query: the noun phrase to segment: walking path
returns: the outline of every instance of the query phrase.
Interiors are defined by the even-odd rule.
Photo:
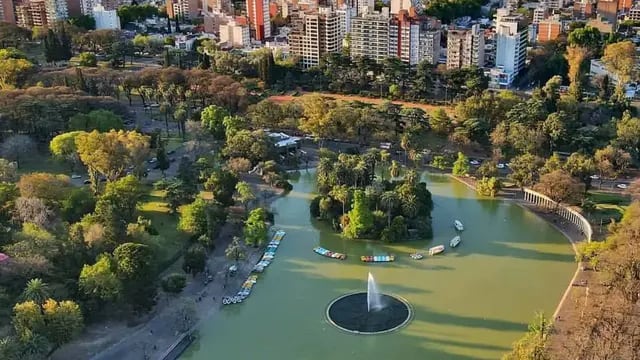
[[[230,262],[225,255],[225,250],[232,237],[240,233],[243,224],[227,222],[216,242],[216,247],[207,260],[206,267],[213,278],[211,282],[204,282],[207,277],[203,272],[188,280],[188,284],[179,295],[167,294],[159,290],[159,300],[152,313],[138,320],[143,324],[129,328],[123,320],[105,322],[88,327],[80,338],[60,348],[51,356],[52,360],[82,359],[103,360],[122,360],[160,359],[165,352],[180,340],[183,334],[197,327],[200,321],[213,321],[222,306],[221,301],[223,296],[232,295],[236,293],[262,255],[263,248],[247,248],[247,258],[239,262],[236,276],[224,279]],[[261,183],[255,178],[246,179],[253,187],[258,199],[267,207],[273,201],[282,194],[282,190],[273,188]],[[172,272],[181,265],[182,257],[167,272]]]

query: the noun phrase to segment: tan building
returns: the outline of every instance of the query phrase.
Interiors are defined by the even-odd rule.
[[[45,0],[30,0],[16,5],[15,12],[17,23],[20,27],[30,28],[34,26],[39,26],[43,27],[48,25],[50,23],[48,17],[47,8]]]
[[[590,18],[594,14],[595,10],[595,0],[576,0],[574,3],[573,14],[575,18],[579,19],[583,19]]]
[[[587,22],[587,26],[589,26],[593,27],[597,29],[602,33],[610,33],[614,32],[615,24],[610,22],[606,19],[598,15],[597,18],[588,20]]]
[[[319,7],[317,12],[306,12],[299,11],[292,14],[292,30],[288,37],[290,55],[299,57],[302,68],[308,68],[319,65],[321,57],[328,53],[339,52],[342,48],[342,42],[343,38],[340,35],[340,20],[336,13],[329,7]]]
[[[553,16],[539,22],[538,27],[536,41],[541,42],[553,40],[557,39],[562,33],[563,25],[560,20],[559,16]]]
[[[447,69],[454,69],[465,68],[473,66],[484,67],[484,50],[485,46],[484,37],[484,33],[478,25],[474,25],[471,29],[453,29],[448,31],[447,38],[447,61],[446,63]]]
[[[602,17],[602,19],[606,20],[605,22],[611,23],[614,27],[618,19],[617,18],[618,4],[618,0],[597,0],[597,14]]]
[[[220,43],[230,47],[240,48],[245,47],[250,45],[250,33],[249,26],[245,18],[238,21],[232,21],[219,27],[219,35]]]
[[[182,19],[190,19],[198,17],[200,14],[199,0],[167,0],[166,5],[167,14],[173,19],[177,16]]]
[[[0,21],[15,24],[16,22],[16,17],[15,15],[13,1],[11,0],[0,0]]]

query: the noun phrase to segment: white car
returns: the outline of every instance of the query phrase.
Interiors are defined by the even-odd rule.
[[[80,179],[81,177],[81,175],[73,174],[71,175],[71,179]]]
[[[480,165],[480,161],[473,159],[475,160],[471,160],[468,162],[472,165]]]
[[[503,169],[505,168],[505,164],[503,163],[499,163],[495,166],[499,169]]]
[[[619,183],[621,184],[617,184],[616,187],[620,189],[627,189],[628,187],[628,185],[623,183]]]
[[[601,178],[597,175],[592,175],[589,177],[593,180],[598,180]]]

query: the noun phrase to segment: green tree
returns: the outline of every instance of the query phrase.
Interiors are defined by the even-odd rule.
[[[230,206],[234,204],[233,197],[239,179],[232,173],[226,170],[216,170],[209,176],[204,185],[205,190],[212,191],[213,199],[224,206]]]
[[[354,239],[361,238],[370,232],[373,227],[373,215],[368,206],[367,199],[363,190],[355,190],[353,197],[353,205],[351,210],[348,214],[349,220],[349,224],[344,230],[344,234],[348,237]]]
[[[114,301],[120,297],[122,290],[122,284],[114,270],[115,267],[110,257],[106,254],[101,254],[95,264],[91,265],[84,265],[80,273],[78,283],[80,290],[86,295],[91,298],[106,302],[110,301]]]
[[[70,341],[75,337],[80,334],[84,326],[83,316],[79,305],[72,301],[63,301],[59,302],[49,298],[42,306],[46,328],[46,338],[56,347],[57,347]]]
[[[49,147],[52,154],[59,159],[67,161],[71,167],[71,171],[74,171],[80,161],[76,144],[76,139],[83,131],[71,131],[73,132],[68,132],[55,136],[50,142]]]
[[[341,203],[342,207],[342,214],[344,215],[346,211],[346,204],[348,203],[350,196],[350,192],[348,186],[344,185],[337,185],[339,186],[334,186],[329,193],[330,196]]]
[[[458,152],[457,158],[453,165],[453,169],[452,171],[453,175],[459,176],[463,176],[468,174],[470,169],[470,166],[468,158],[461,152]]]
[[[235,261],[236,263],[240,260],[246,258],[246,252],[240,243],[240,237],[234,236],[231,242],[225,250],[225,256],[229,259]]]
[[[179,230],[189,233],[195,238],[206,233],[207,231],[207,222],[206,213],[207,203],[203,198],[198,197],[190,204],[182,208],[178,225]]]
[[[22,81],[24,76],[34,67],[33,63],[26,59],[26,56],[21,52],[12,47],[7,49],[0,49],[0,89],[10,89],[18,85]]]
[[[208,129],[213,135],[215,139],[221,140],[225,139],[225,129],[223,121],[225,117],[229,115],[228,111],[221,107],[216,105],[210,105],[203,110],[200,116],[203,128]]]
[[[389,169],[389,173],[392,178],[396,178],[400,176],[401,172],[401,166],[399,162],[395,160],[392,160]]]
[[[15,332],[22,341],[26,340],[33,334],[42,334],[45,329],[45,322],[40,305],[33,301],[27,301],[25,302],[19,303],[14,306],[13,311],[14,315],[12,320]]]
[[[38,278],[36,278],[28,281],[24,290],[21,295],[21,301],[32,301],[37,304],[42,305],[50,295],[49,287],[47,283]]]
[[[537,156],[527,153],[516,157],[511,160],[510,165],[511,172],[508,176],[519,187],[531,186],[537,181],[539,170],[543,165],[543,160]]]
[[[451,120],[443,108],[437,108],[429,119],[429,125],[434,132],[441,135],[448,135],[452,130],[453,125]]]
[[[476,176],[481,178],[485,177],[489,178],[498,176],[497,163],[492,160],[488,160],[483,162],[482,163],[477,169],[476,172]]]
[[[165,176],[165,172],[170,166],[170,161],[164,147],[162,146],[158,148],[156,152],[157,166],[158,169],[161,170],[163,177]]]
[[[179,293],[183,290],[186,285],[186,277],[182,274],[176,273],[172,273],[163,278],[162,283],[162,287],[165,292],[174,293]]]
[[[484,177],[479,180],[476,186],[476,190],[480,195],[494,197],[498,194],[501,189],[501,184],[500,180],[495,177],[486,178],[488,177]]]
[[[137,310],[149,310],[153,305],[156,292],[154,272],[154,255],[150,247],[144,244],[128,243],[124,243],[116,248],[113,253],[118,276],[122,283],[124,298]]]
[[[541,174],[544,174],[552,172],[556,170],[559,170],[563,168],[563,164],[558,153],[553,153],[553,155],[546,160],[545,163],[543,167],[540,171]]]
[[[391,226],[391,216],[392,212],[399,203],[399,199],[397,193],[393,191],[386,191],[381,194],[380,199],[382,206],[386,209],[387,213],[388,221],[388,226]]]
[[[629,40],[610,44],[605,47],[604,54],[602,58],[602,61],[607,69],[617,77],[619,90],[624,89],[624,85],[633,79],[637,73],[636,66],[636,52],[634,43]]]
[[[247,212],[249,203],[257,198],[256,197],[251,187],[247,182],[241,181],[236,184],[236,190],[238,195],[238,199],[244,206],[246,212]]]
[[[266,222],[266,211],[262,208],[257,208],[252,210],[249,214],[248,218],[245,223],[243,233],[246,245],[260,246],[266,241],[268,230]]]
[[[579,153],[572,153],[566,160],[564,165],[564,169],[569,172],[572,176],[577,178],[581,180],[585,185],[586,189],[588,189],[591,183],[591,177],[596,171],[595,163],[592,158],[583,154]]]
[[[616,132],[617,138],[616,140],[620,147],[630,149],[637,159],[640,157],[640,118],[631,117],[629,113],[626,111],[622,118],[616,124]]]
[[[547,342],[552,330],[552,324],[545,318],[544,313],[536,313],[535,319],[529,324],[527,333],[519,340],[514,343],[512,351],[502,357],[502,360],[547,360],[551,359],[547,349]]]
[[[206,258],[207,256],[206,249],[200,244],[195,243],[190,246],[185,253],[183,263],[183,270],[188,273],[190,273],[194,276],[198,273],[204,271],[206,264]]]
[[[88,52],[84,52],[79,55],[79,64],[80,66],[89,67],[97,67],[97,59],[95,54],[93,53]]]
[[[432,160],[431,165],[435,168],[442,170],[446,169],[450,164],[450,162],[443,156],[438,155],[434,156]]]
[[[111,130],[118,130],[123,129],[123,119],[110,110],[98,109],[85,114],[80,113],[73,116],[69,119],[69,128],[72,130],[80,130],[89,132],[97,129],[100,132],[107,132]]]

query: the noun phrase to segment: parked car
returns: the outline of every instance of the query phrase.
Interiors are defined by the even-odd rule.
[[[473,159],[468,162],[472,165],[480,165],[481,163],[480,161]]]
[[[601,178],[597,175],[592,175],[589,177],[593,180],[598,180]]]
[[[71,179],[80,179],[81,177],[81,176],[76,174],[72,174],[71,177]]]
[[[152,164],[156,162],[157,162],[157,158],[155,157],[153,158],[152,158],[148,160],[148,163]]]
[[[628,187],[628,185],[623,183],[620,183],[616,185],[617,188],[622,189],[627,189]]]
[[[504,169],[506,167],[504,163],[499,163],[495,166],[499,169]]]
[[[83,184],[88,185],[92,182],[88,179],[87,179],[83,181]]]

